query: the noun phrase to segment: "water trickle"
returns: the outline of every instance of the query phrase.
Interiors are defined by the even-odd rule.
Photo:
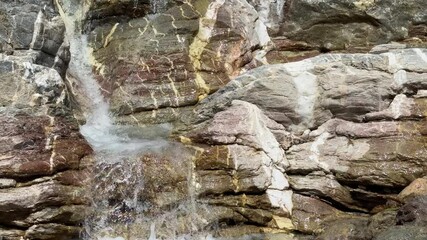
[[[163,13],[166,9],[168,4],[168,0],[151,0],[150,2],[151,12],[154,14]]]
[[[90,62],[92,51],[88,43],[88,37],[82,33],[84,18],[90,8],[85,1],[78,3],[74,1],[65,1],[55,0],[66,26],[66,36],[69,42],[71,58],[67,75],[77,81],[80,88],[79,97],[80,102],[85,108],[86,123],[79,130],[94,149],[95,155],[89,187],[89,197],[92,201],[91,210],[84,224],[85,228],[84,239],[111,240],[147,239],[151,240],[164,239],[202,239],[193,237],[192,233],[200,231],[200,225],[205,221],[198,216],[193,195],[193,166],[188,159],[187,151],[181,146],[166,140],[172,127],[167,124],[143,127],[139,126],[116,126],[109,110],[109,104],[103,95],[101,89],[92,72],[92,66]],[[174,174],[181,168],[182,175],[174,177],[184,182],[183,191],[184,196],[171,200],[159,199],[172,202],[158,205],[158,199],[152,199],[163,186],[161,182],[150,182],[150,177],[145,176],[148,170],[154,172],[154,181],[158,181],[156,174],[164,174],[161,169],[166,169],[177,168],[169,172]],[[158,12],[167,5],[165,1],[153,1],[153,9]],[[166,176],[166,180],[171,182],[172,176]]]

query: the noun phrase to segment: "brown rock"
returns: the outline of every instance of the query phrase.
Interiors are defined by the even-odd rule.
[[[427,178],[425,177],[423,178],[419,178],[415,180],[410,184],[403,190],[399,193],[398,198],[404,201],[417,196],[427,195]]]
[[[66,240],[79,237],[81,229],[79,227],[69,226],[58,224],[48,223],[50,224],[42,224],[34,225],[26,231],[25,236],[25,238],[33,239],[56,240]]]
[[[346,214],[317,199],[297,194],[293,194],[293,199],[294,205],[293,209],[292,220],[293,224],[298,231],[309,234],[322,232],[324,227],[327,222],[331,222],[335,220],[344,218]]]

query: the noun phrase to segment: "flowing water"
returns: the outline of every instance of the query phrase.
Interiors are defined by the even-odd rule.
[[[71,58],[67,75],[77,81],[82,90],[80,100],[85,107],[85,115],[86,123],[80,127],[80,131],[90,144],[94,150],[95,159],[89,189],[89,196],[92,200],[91,212],[85,223],[84,239],[114,240],[127,239],[197,239],[191,234],[200,230],[198,222],[201,222],[196,213],[196,205],[192,196],[192,173],[193,167],[188,159],[187,151],[180,144],[168,142],[167,138],[172,127],[167,124],[143,127],[139,126],[119,126],[114,124],[114,120],[109,111],[109,104],[102,94],[101,89],[92,72],[92,66],[89,61],[92,51],[88,44],[87,36],[82,33],[83,21],[90,7],[85,2],[61,1],[55,0],[66,26],[66,36],[69,42]],[[149,197],[155,195],[157,189],[163,188],[162,183],[151,182],[146,173],[161,174],[162,167],[166,169],[175,167],[183,171],[181,178],[175,177],[184,183],[183,190],[184,196],[175,202],[167,203],[167,198],[163,199],[166,203],[160,204]],[[160,2],[156,0],[156,11],[163,6]]]
[[[114,124],[114,120],[109,111],[109,104],[103,95],[101,89],[92,72],[92,66],[90,62],[92,51],[88,43],[87,36],[82,32],[84,18],[90,7],[84,2],[76,0],[64,1],[56,0],[61,16],[66,24],[66,36],[69,42],[71,58],[67,76],[76,80],[81,89],[78,96],[80,104],[84,106],[85,124],[80,127],[80,131],[94,150],[94,163],[88,188],[89,196],[92,201],[91,210],[84,224],[85,232],[81,238],[91,240],[158,240],[162,239],[171,240],[210,240],[214,239],[204,230],[216,230],[215,220],[208,221],[215,218],[206,206],[195,201],[195,190],[194,167],[188,150],[181,145],[167,140],[171,130],[171,126],[167,124],[151,126],[120,126]],[[153,17],[154,19],[165,6],[165,1],[153,1]],[[262,237],[246,236],[240,239],[265,239]]]

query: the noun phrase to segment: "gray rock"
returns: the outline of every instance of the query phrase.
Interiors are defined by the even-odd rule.
[[[333,0],[319,1],[311,1],[307,0],[299,1],[266,1],[262,4],[257,1],[249,1],[254,3],[260,14],[274,37],[284,36],[294,41],[302,41],[307,43],[313,47],[328,50],[342,49],[364,47],[403,39],[409,36],[413,37],[418,36],[423,37],[416,25],[425,25],[427,15],[420,9],[427,7],[425,2],[421,0],[414,0],[402,2],[396,2],[391,0],[371,1],[367,1],[363,0],[359,1],[347,0],[338,2]]]
[[[420,226],[425,227],[427,227],[427,220],[425,217],[427,213],[427,207],[426,209],[427,201],[427,195],[422,195],[424,196],[417,196],[412,198],[404,205],[398,210],[396,218],[396,223],[399,225],[404,225],[408,224]]]
[[[382,53],[387,52],[391,50],[398,49],[405,49],[407,45],[398,43],[395,42],[391,42],[393,43],[385,44],[378,45],[374,47],[370,50],[370,53]]]
[[[314,195],[334,201],[338,202],[349,208],[357,210],[363,209],[354,206],[355,202],[352,198],[350,191],[344,187],[337,181],[335,180],[334,176],[326,176],[311,174],[313,175],[301,176],[289,176],[290,185],[293,190],[299,193],[307,195]]]
[[[239,144],[267,151],[260,142],[271,142],[270,146],[278,146],[272,140],[271,133],[281,147],[286,149],[285,155],[289,165],[284,165],[285,175],[292,190],[293,201],[288,201],[287,187],[282,190],[259,188],[254,191],[260,194],[266,191],[273,207],[281,206],[291,214],[295,229],[302,232],[319,233],[332,222],[343,217],[353,218],[331,207],[332,217],[328,218],[317,212],[318,218],[310,218],[310,213],[300,205],[301,199],[295,200],[295,195],[303,194],[312,196],[343,211],[376,212],[400,202],[396,193],[417,178],[423,175],[426,170],[425,151],[425,122],[426,102],[421,98],[411,98],[417,91],[425,88],[424,60],[427,56],[424,49],[392,50],[383,54],[329,54],[293,63],[264,66],[243,74],[203,101],[195,109],[193,115],[182,119],[183,124],[187,124],[187,136],[196,144],[213,144],[200,163],[204,168],[202,185],[210,186],[210,193],[223,194],[234,192],[232,167],[227,162],[229,152],[224,144]],[[364,229],[352,235],[351,229],[359,229],[359,224],[344,225],[349,238],[362,239],[377,235],[393,223],[387,220],[372,220],[372,225],[368,226],[368,221],[365,215],[361,221]],[[258,167],[261,160],[253,159],[252,166]],[[216,152],[217,159],[209,158],[207,154]],[[334,230],[328,230],[330,235]],[[209,177],[210,170],[213,177]]]
[[[336,220],[345,218],[351,216],[344,213],[317,199],[297,194],[293,194],[293,202],[294,204],[292,216],[292,221],[294,225],[300,232],[308,234],[321,233],[328,222],[332,222]]]
[[[22,226],[26,227],[31,226],[24,220],[29,216],[35,220],[30,221],[31,222],[38,221],[38,218],[31,217],[30,214],[33,212],[39,211],[49,206],[67,205],[74,204],[87,204],[87,200],[85,200],[82,189],[69,186],[64,186],[51,182],[47,182],[26,187],[18,188],[0,189],[1,194],[0,197],[0,223],[9,225]]]
[[[17,182],[15,181],[17,180],[11,179],[0,179],[0,188],[6,188],[15,187]]]
[[[369,226],[368,228],[371,235],[372,236],[376,236],[378,235],[385,230],[391,227],[395,226],[396,220],[396,213],[397,209],[387,209],[383,211],[372,216],[371,217],[369,221]]]
[[[384,231],[373,239],[377,240],[423,240],[427,239],[427,231],[425,227],[409,226],[394,226]]]
[[[202,120],[213,116],[215,112],[223,110],[232,100],[237,99],[249,102],[258,106],[270,118],[290,129],[297,131],[307,128],[315,128],[333,117],[341,118],[346,120],[361,121],[366,113],[385,110],[391,101],[387,98],[402,89],[422,85],[426,82],[419,78],[406,75],[406,70],[420,72],[426,71],[424,61],[426,54],[423,49],[406,49],[378,55],[343,54],[331,55],[325,55],[299,62],[277,65],[271,65],[258,68],[236,78],[225,87],[204,101],[196,110],[197,118]]]
[[[50,223],[48,224],[42,224],[34,225],[27,230],[25,234],[25,238],[32,239],[51,239],[66,240],[76,238],[78,238],[80,234],[81,230],[81,228],[72,226],[68,226],[64,225]]]
[[[316,240],[339,240],[343,239],[350,240],[363,240],[372,238],[370,234],[367,230],[368,224],[368,219],[358,218],[360,219],[348,219],[340,220],[333,222],[328,226],[326,227],[324,232],[317,237]]]
[[[4,227],[0,228],[0,235],[3,238],[7,240],[20,240],[25,235],[25,231],[21,230],[14,229],[2,228]]]
[[[237,144],[259,149],[265,152],[275,163],[284,164],[284,153],[276,139],[273,133],[270,132],[270,128],[283,129],[283,127],[267,117],[262,112],[258,107],[247,102],[237,100],[232,102],[232,106],[225,111],[217,113],[208,125],[203,125],[189,134],[191,138],[197,141],[205,142],[213,144]]]

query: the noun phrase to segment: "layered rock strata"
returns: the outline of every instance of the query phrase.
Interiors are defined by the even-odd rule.
[[[164,212],[178,212],[183,226],[176,226],[178,232],[211,232],[217,236],[235,237],[253,233],[282,232],[289,238],[301,238],[288,233],[304,233],[304,240],[314,234],[320,239],[398,239],[402,233],[424,240],[426,232],[422,213],[425,207],[426,141],[427,52],[424,48],[405,49],[410,46],[425,47],[427,18],[424,1],[292,1],[225,0],[199,1],[91,1],[87,13],[81,20],[89,40],[91,64],[95,75],[116,116],[117,123],[141,126],[148,123],[175,122],[176,137],[187,146],[193,158],[185,158],[171,150],[165,157],[144,156],[135,170],[146,184],[139,198],[153,206],[147,214],[173,221]],[[1,128],[0,165],[0,236],[6,239],[71,239],[79,236],[89,202],[84,194],[91,150],[78,131],[76,116],[81,121],[83,89],[66,73],[69,60],[68,41],[64,39],[65,24],[57,12],[59,5],[76,10],[81,1],[12,1],[0,0],[0,18],[3,23],[0,27]],[[377,47],[369,54],[327,54],[288,64],[267,65],[303,59],[331,51],[352,51],[367,52],[373,45],[401,41]],[[150,226],[125,226],[123,232],[148,235]]]
[[[88,174],[86,167],[90,161],[91,148],[79,133],[79,127],[70,107],[70,97],[63,79],[68,59],[67,48],[63,41],[64,25],[49,1],[2,1],[0,5],[0,15],[2,22],[0,29],[0,72],[1,86],[0,111],[0,239],[71,239],[79,236],[81,230],[79,226],[84,219],[89,203],[84,194],[84,182]]]
[[[216,206],[228,206],[245,216],[244,223],[261,227],[316,234],[323,233],[321,239],[339,239],[330,237],[336,234],[347,239],[371,239],[380,233],[367,231],[373,213],[387,214],[381,210],[395,208],[408,201],[398,196],[399,192],[416,179],[425,176],[427,170],[426,153],[426,117],[427,103],[423,93],[426,87],[427,53],[426,49],[405,49],[379,54],[329,54],[293,63],[264,66],[250,71],[236,78],[220,90],[203,101],[196,107],[191,118],[182,117],[185,132],[183,139],[201,149],[201,154],[196,160],[197,180],[200,184],[199,193],[200,199]],[[263,198],[271,205],[266,209],[260,204],[253,205],[249,202]],[[230,205],[227,195],[241,202],[237,205]],[[342,224],[331,229],[328,225],[339,219]],[[420,224],[412,230],[409,226],[407,231],[417,231],[426,225]],[[389,226],[400,223],[391,221]],[[227,221],[243,222],[236,219]]]

